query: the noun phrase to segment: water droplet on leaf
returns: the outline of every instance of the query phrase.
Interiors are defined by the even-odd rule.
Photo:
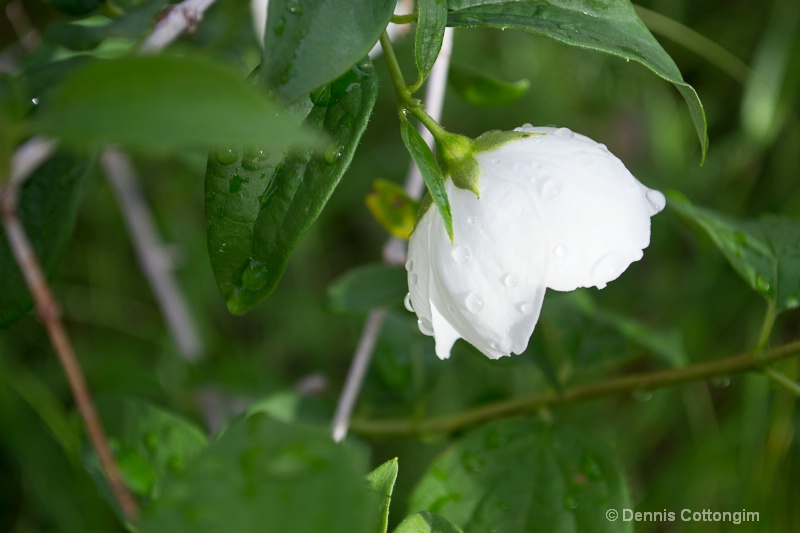
[[[720,388],[724,388],[729,386],[731,382],[730,376],[725,375],[715,376],[711,379],[711,384],[716,387]]]
[[[759,291],[765,294],[769,294],[771,288],[771,284],[770,279],[760,274],[756,278],[756,286]]]
[[[247,289],[251,291],[256,291],[264,287],[268,280],[268,267],[261,262],[251,259],[249,265],[242,274],[241,279],[242,285]]]
[[[215,155],[218,162],[224,165],[228,165],[234,163],[239,160],[239,155],[237,150],[231,149],[220,149],[215,152]]]
[[[325,151],[324,158],[327,164],[331,164],[335,163],[342,155],[344,151],[344,146],[338,143],[334,142],[327,147]]]

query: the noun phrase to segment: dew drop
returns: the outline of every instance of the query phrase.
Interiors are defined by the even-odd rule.
[[[554,134],[559,137],[564,138],[572,138],[573,136],[573,132],[568,128],[566,128],[562,127],[555,130]]]
[[[218,162],[224,165],[228,165],[234,163],[239,159],[239,155],[237,151],[233,149],[221,149],[216,151],[215,156]]]
[[[723,388],[730,386],[731,381],[730,377],[726,375],[721,375],[719,376],[715,376],[711,379],[711,383],[714,387]]]
[[[660,191],[652,190],[648,190],[646,194],[647,200],[651,207],[651,213],[655,214],[663,210],[666,204],[666,200],[664,195]]]
[[[31,99],[32,104],[34,105],[38,105],[39,103],[39,99],[35,97]]]
[[[600,149],[605,152],[609,152],[609,151],[606,145],[602,143],[598,143],[597,146]]]
[[[405,264],[405,268],[408,272],[412,272],[414,267],[414,263],[413,260],[409,259]]]
[[[557,178],[549,178],[543,183],[541,191],[541,196],[545,199],[552,199],[556,197],[561,191],[563,187],[563,181]]]
[[[261,262],[251,259],[248,267],[244,271],[241,276],[242,285],[247,289],[251,291],[256,291],[264,287],[268,280],[268,267]]]
[[[524,314],[529,314],[531,313],[533,309],[533,305],[530,303],[525,302],[518,305],[518,310]]]
[[[465,299],[466,308],[469,312],[477,314],[483,309],[484,303],[480,295],[474,292],[470,292]]]
[[[553,252],[556,257],[564,257],[567,253],[567,251],[565,247],[561,245],[558,245],[554,247]]]
[[[297,15],[302,14],[302,6],[299,0],[290,0],[287,5],[287,10],[291,13]]]
[[[404,307],[410,312],[414,312],[410,293],[409,293],[405,296],[404,301]]]
[[[478,221],[479,220],[475,217],[469,217],[467,220],[468,224],[472,226],[476,225]]]
[[[505,286],[510,288],[516,286],[518,283],[518,278],[512,274],[508,274],[503,277],[503,283]]]
[[[416,274],[412,274],[411,278],[412,284],[416,285],[418,282],[418,275]]]
[[[433,328],[429,320],[425,318],[420,318],[418,321],[418,328],[424,335],[429,336],[433,336],[434,333]]]
[[[652,399],[653,395],[652,391],[648,390],[641,389],[633,390],[632,396],[635,401],[644,403],[649,401]]]
[[[329,164],[333,164],[340,158],[344,151],[344,146],[336,142],[332,143],[326,148],[324,156],[325,162]]]
[[[465,264],[469,262],[471,254],[469,249],[463,246],[459,246],[452,250],[451,254],[456,263]]]
[[[771,288],[771,284],[770,279],[760,274],[756,278],[756,286],[759,291],[765,294],[769,293]]]
[[[242,160],[242,166],[246,169],[254,171],[262,168],[263,164],[267,159],[267,153],[263,150],[246,150]]]

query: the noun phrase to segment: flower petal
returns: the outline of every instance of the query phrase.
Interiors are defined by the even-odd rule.
[[[429,230],[430,261],[432,274],[430,285],[430,301],[454,331],[489,357],[494,358],[524,351],[537,319],[544,293],[543,282],[547,260],[540,221],[525,186],[506,180],[482,180],[480,200],[472,192],[459,189],[448,180],[447,189],[452,211],[455,240],[452,246],[435,206],[425,215],[433,220]],[[439,340],[439,331],[434,323],[434,334]]]

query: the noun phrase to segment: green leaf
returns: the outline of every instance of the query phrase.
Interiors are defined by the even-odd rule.
[[[415,36],[415,57],[418,73],[418,80],[414,87],[420,87],[431,71],[438,57],[442,44],[447,22],[447,0],[419,0],[417,3],[418,11],[417,26]]]
[[[445,187],[445,179],[440,170],[433,154],[424,140],[412,125],[404,119],[401,123],[401,135],[408,151],[420,171],[424,181],[434,203],[437,207],[451,241],[454,237],[453,233],[452,218],[449,201]]]
[[[775,306],[777,312],[800,307],[800,219],[768,215],[756,220],[737,219],[695,206],[680,193],[672,191],[669,195],[668,205],[699,226],[711,239],[735,270],[752,288]]]
[[[217,533],[225,531],[244,533],[288,532],[297,533],[372,533],[377,519],[378,499],[364,480],[365,470],[360,452],[349,443],[334,443],[327,430],[285,423],[260,414],[239,418],[194,461],[191,468],[166,480],[160,498],[145,509],[138,527],[142,533],[173,533],[179,531],[190,531],[194,533]]]
[[[278,115],[278,109],[257,90],[241,79],[238,73],[214,62],[197,57],[147,56],[143,57],[128,57],[93,63],[78,69],[42,104],[34,122],[37,132],[75,143],[116,142],[156,151],[197,146],[204,147],[242,145],[279,149],[296,142],[310,143],[314,140],[312,136],[299,130],[286,118]]]
[[[451,64],[448,80],[459,96],[472,105],[481,106],[497,106],[506,105],[517,101],[526,94],[530,86],[529,80],[523,79],[513,82],[506,82],[492,77],[470,66]]]
[[[575,291],[564,296],[563,301],[577,308],[589,318],[600,324],[608,325],[627,339],[648,350],[654,355],[671,367],[681,367],[689,363],[680,331],[676,329],[658,330],[636,319],[610,310],[606,308],[600,308],[587,291]]]
[[[395,0],[293,0],[272,0],[269,5],[263,60],[266,85],[285,101],[293,101],[338,78],[369,52],[387,26],[395,6]]]
[[[631,522],[605,520],[605,512],[609,509],[631,508],[631,504],[621,472],[607,447],[593,438],[574,429],[528,419],[505,419],[492,422],[471,432],[455,443],[436,460],[414,490],[410,504],[412,510],[427,510],[441,514],[468,533],[495,530],[512,532],[545,531],[552,533],[580,531],[607,532],[631,532]]]
[[[20,194],[18,213],[41,266],[46,275],[52,275],[72,232],[76,214],[86,179],[93,165],[94,158],[85,155],[81,157],[58,152],[35,170],[25,183]],[[12,254],[2,227],[0,227],[0,302],[0,326],[7,326],[26,314],[34,305],[22,274]]]
[[[348,272],[333,282],[328,290],[328,306],[331,311],[340,313],[353,312],[364,312],[379,307],[395,305],[401,302],[408,291],[407,272],[402,268],[381,264],[374,264],[356,268]]]
[[[47,0],[47,2],[51,4],[59,10],[70,15],[77,16],[84,15],[98,8],[104,0]]]
[[[175,414],[134,398],[106,398],[97,405],[109,439],[113,447],[123,481],[135,494],[148,498],[156,498],[159,494],[162,482],[168,475],[183,472],[187,466],[207,445],[206,435],[196,425]],[[87,469],[104,492],[109,491],[97,458],[93,454],[85,461]]]
[[[388,519],[392,494],[394,486],[398,473],[398,459],[395,458],[385,462],[367,475],[367,482],[370,489],[381,497],[380,514],[380,518],[377,530],[378,533],[386,533],[388,526]]]
[[[684,81],[678,68],[637,15],[629,0],[609,0],[601,2],[586,2],[571,0],[523,0],[499,2],[495,0],[450,0],[448,25],[459,28],[488,27],[502,29],[515,29],[549,37],[565,44],[606,53],[641,63],[660,77],[674,84],[686,101],[700,142],[704,161],[708,143],[706,118],[702,104],[695,90]]]
[[[294,150],[284,156],[277,152],[226,150],[219,151],[209,157],[205,185],[209,253],[217,284],[232,313],[241,314],[265,298],[275,289],[297,244],[316,220],[347,169],[370,116],[377,94],[377,78],[370,63],[366,62],[354,68],[330,85],[315,93],[313,105],[307,100],[297,102],[293,114],[305,116],[305,129],[328,136],[333,141],[324,149],[317,152]]]
[[[419,210],[419,203],[410,197],[402,187],[393,182],[382,179],[376,179],[373,183],[373,190],[365,197],[365,202],[371,214],[391,235],[401,239],[408,240],[414,228],[416,217]]]
[[[416,513],[405,518],[394,531],[394,533],[462,533],[462,530],[445,518],[436,514],[423,511],[425,512]]]

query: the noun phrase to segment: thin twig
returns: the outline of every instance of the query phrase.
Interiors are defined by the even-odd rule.
[[[7,18],[15,33],[17,34],[19,43],[23,46],[26,51],[31,52],[39,45],[41,39],[39,33],[33,25],[26,11],[24,6],[20,0],[12,0],[7,4],[5,9]]]
[[[124,516],[133,522],[139,514],[137,504],[122,481],[116,464],[108,446],[106,437],[69,338],[60,318],[59,310],[25,230],[18,216],[17,207],[21,186],[30,175],[53,151],[55,144],[51,141],[39,138],[34,138],[18,149],[13,158],[11,180],[0,192],[0,202],[3,226],[12,252],[35,302],[37,313],[45,326],[50,339],[67,379],[81,416],[85,424],[89,438],[96,452],[113,494]]]
[[[386,310],[380,309],[370,312],[350,366],[344,389],[338,402],[333,424],[333,439],[337,442],[341,441],[347,434],[350,418],[376,343],[378,339]]]
[[[168,7],[166,13],[158,23],[149,37],[144,41],[139,50],[142,53],[155,53],[167,46],[185,31],[193,31],[201,21],[206,10],[213,4],[215,0],[184,0],[183,2]]]
[[[795,341],[766,351],[757,358],[750,351],[725,358],[675,369],[629,375],[598,382],[566,388],[561,395],[551,391],[539,393],[485,405],[471,410],[437,416],[423,420],[406,419],[352,420],[352,429],[360,434],[370,436],[391,436],[448,433],[480,424],[494,419],[533,412],[542,408],[575,403],[618,394],[641,391],[645,392],[722,375],[726,376],[765,369],[767,365],[783,359],[800,355],[800,341]]]
[[[172,336],[177,344],[179,351],[187,360],[194,361],[201,357],[203,352],[203,345],[185,299],[172,274],[172,263],[167,252],[160,241],[153,222],[153,216],[144,198],[138,185],[135,172],[127,156],[113,148],[108,148],[102,153],[101,161],[106,177],[111,185],[133,243],[135,252],[140,266],[148,280],[162,313],[165,317]]]
[[[356,400],[363,384],[363,379],[370,362],[374,348],[385,314],[384,310],[375,310],[368,315],[366,325],[359,340],[342,392],[339,398],[332,425],[334,441],[341,441],[347,434]],[[443,105],[453,39],[453,28],[447,28],[438,58],[428,78],[425,99],[428,113],[435,121],[440,121]],[[392,236],[384,245],[382,254],[385,262],[389,264],[404,264],[406,256],[406,242]],[[424,190],[424,182],[416,165],[411,162],[405,181],[405,191],[413,198],[419,198]],[[433,147],[433,136],[420,124],[419,129],[420,133],[431,148]],[[374,339],[369,338],[374,335]]]

